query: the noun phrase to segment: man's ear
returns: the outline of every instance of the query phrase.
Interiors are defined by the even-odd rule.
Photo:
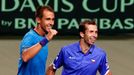
[[[41,22],[41,19],[38,17],[36,17],[36,22],[39,23]]]
[[[83,38],[84,37],[84,33],[82,32],[80,32],[80,37]]]

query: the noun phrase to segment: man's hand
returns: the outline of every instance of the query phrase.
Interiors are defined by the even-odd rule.
[[[47,40],[50,41],[58,32],[54,29],[50,29],[47,35],[46,36]]]
[[[55,75],[56,70],[53,69],[53,65],[51,63],[50,67],[49,65],[46,71],[46,75]]]

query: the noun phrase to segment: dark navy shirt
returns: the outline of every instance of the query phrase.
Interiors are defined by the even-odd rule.
[[[85,54],[83,53],[79,42],[77,42],[72,44],[71,44],[63,47],[55,59],[53,63],[53,65],[54,67],[52,68],[56,69],[62,66],[63,66],[62,75],[96,75],[97,71],[99,71],[101,75],[105,75],[109,70],[108,62],[107,61],[106,54],[104,50],[96,46],[95,44],[91,45],[90,50],[87,50],[89,51]]]

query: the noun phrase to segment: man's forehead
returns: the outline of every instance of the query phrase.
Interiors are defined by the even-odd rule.
[[[86,24],[86,26],[85,24],[86,28],[97,28],[97,26],[93,24]]]
[[[89,31],[98,31],[98,29],[96,25],[86,25],[86,30]]]
[[[48,12],[44,12],[43,15],[44,17],[49,18],[55,18],[55,16],[53,12],[47,11]]]

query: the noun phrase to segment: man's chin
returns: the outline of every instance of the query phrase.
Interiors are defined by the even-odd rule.
[[[94,43],[95,42],[91,42],[90,45],[93,45]]]
[[[48,31],[48,30],[43,29],[43,30],[47,35]]]
[[[93,43],[88,43],[89,46],[95,44]]]

